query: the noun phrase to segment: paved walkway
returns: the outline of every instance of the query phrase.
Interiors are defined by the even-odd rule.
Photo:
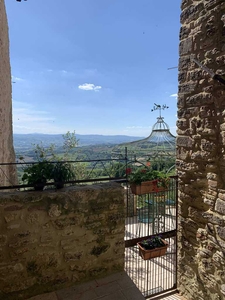
[[[97,279],[92,281],[54,292],[40,295],[31,298],[28,300],[143,300],[145,299],[137,288],[132,281],[125,272],[120,272],[101,279]]]
[[[178,294],[174,294],[172,295],[168,296],[164,296],[162,295],[151,299],[154,300],[186,300],[186,299]]]
[[[27,299],[29,300],[143,300],[145,299],[141,293],[134,284],[128,275],[124,272],[120,272],[101,279],[97,279],[89,282],[77,285],[67,288],[53,292],[40,295]],[[186,300],[177,294],[168,296],[159,296],[153,299],[157,300],[159,299],[166,300]]]

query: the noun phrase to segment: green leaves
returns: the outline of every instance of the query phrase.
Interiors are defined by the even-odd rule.
[[[133,171],[133,170],[129,168],[129,171],[127,168],[128,179],[130,183],[139,184],[140,184],[145,181],[149,181],[161,179],[159,180],[162,181],[167,178],[165,174],[159,171],[153,170],[150,168],[146,167],[144,168],[137,168],[137,169]]]
[[[44,183],[48,182],[46,181],[51,178],[52,171],[53,169],[53,165],[46,161],[40,161],[40,162],[30,165],[24,168],[24,173],[22,177],[22,180],[27,182],[29,184]]]
[[[53,177],[54,181],[68,181],[74,178],[75,176],[74,172],[71,169],[69,164],[68,163],[58,162],[53,166],[52,175],[52,179]]]
[[[55,148],[56,148],[55,144],[51,144],[50,146],[45,148],[42,143],[34,145],[34,151],[38,162],[27,166],[23,169],[24,173],[21,179],[28,184],[33,185],[41,183],[45,184],[49,180],[56,182],[65,182],[75,178],[74,170],[72,172],[72,165],[63,161],[67,160],[69,157],[69,152],[78,145],[78,142],[75,135],[75,131],[71,133],[69,131],[63,136],[64,142],[63,146],[65,153],[64,151],[63,157],[55,153]],[[20,160],[23,160],[23,157],[20,157]],[[57,160],[57,163],[53,162]]]
[[[160,236],[157,236],[141,241],[140,244],[145,250],[148,250],[163,247],[161,246],[165,246],[165,245],[162,240]]]

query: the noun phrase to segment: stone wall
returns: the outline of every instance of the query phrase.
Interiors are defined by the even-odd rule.
[[[6,14],[4,0],[0,0],[0,64],[0,163],[15,162],[15,156],[13,147],[12,128],[12,101],[11,78],[11,73],[9,57],[9,50],[8,27]],[[10,185],[16,183],[16,174],[14,166],[0,166],[0,185]]]
[[[57,191],[1,193],[0,200],[0,299],[8,300],[15,299],[26,299],[34,295],[64,287],[123,270],[124,266],[124,234],[125,230],[124,211],[124,200],[123,189],[117,183],[106,183],[90,186],[65,188]]]
[[[224,0],[183,0],[181,6],[181,15],[179,75],[177,149],[177,167],[179,179],[179,230],[178,234],[179,246],[178,260],[179,264],[178,285],[180,290],[189,300],[194,299],[198,300],[205,299],[225,299],[225,293],[225,198],[225,86],[210,77],[206,72],[202,70],[190,58],[194,57],[215,72],[219,74],[225,74],[225,4]]]

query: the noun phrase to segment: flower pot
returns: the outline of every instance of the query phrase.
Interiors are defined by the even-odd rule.
[[[133,184],[130,185],[131,190],[133,194],[138,195],[146,194],[154,192],[160,192],[165,190],[165,187],[161,186],[158,187],[157,182],[157,180],[152,180],[154,181],[147,181],[143,182],[140,184],[139,185]]]
[[[43,191],[44,187],[45,187],[45,183],[35,183],[34,186],[34,190],[37,191]]]
[[[165,255],[166,252],[169,245],[168,242],[162,239],[161,239],[165,246],[160,247],[158,248],[147,250],[142,247],[139,241],[137,244],[139,248],[139,254],[142,258],[143,260],[147,260],[158,257]]]
[[[59,181],[58,182],[56,181],[55,180],[54,184],[56,188],[56,189],[60,189],[64,187],[64,183]]]

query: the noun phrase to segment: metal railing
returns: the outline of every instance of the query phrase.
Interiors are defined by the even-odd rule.
[[[80,184],[95,182],[115,181],[126,182],[126,177],[127,159],[125,155],[124,158],[114,159],[104,159],[82,160],[77,160],[55,161],[47,161],[46,163],[53,165],[60,163],[70,165],[72,170],[74,170],[74,176],[69,180],[62,182],[67,185]],[[13,189],[23,189],[29,188],[35,186],[32,184],[27,184],[24,182],[22,182],[22,176],[26,167],[34,165],[40,163],[40,162],[29,161],[25,162],[8,163],[0,163],[0,178],[5,176],[9,184],[0,186],[0,190]],[[8,166],[14,166],[18,175],[18,184],[13,183],[9,176],[6,174],[5,170]],[[46,187],[51,186],[57,183],[50,179],[45,184]],[[45,162],[41,162],[44,164]]]
[[[132,194],[128,186],[126,193],[126,216],[125,249],[125,269],[127,273],[145,297],[149,298],[156,295],[173,290],[176,290],[177,282],[177,176],[171,176],[169,187],[166,191],[158,192],[154,192],[138,196]],[[169,246],[165,255],[155,258],[147,260],[143,260],[139,254],[137,243],[155,235],[157,235],[164,239],[168,242]]]

